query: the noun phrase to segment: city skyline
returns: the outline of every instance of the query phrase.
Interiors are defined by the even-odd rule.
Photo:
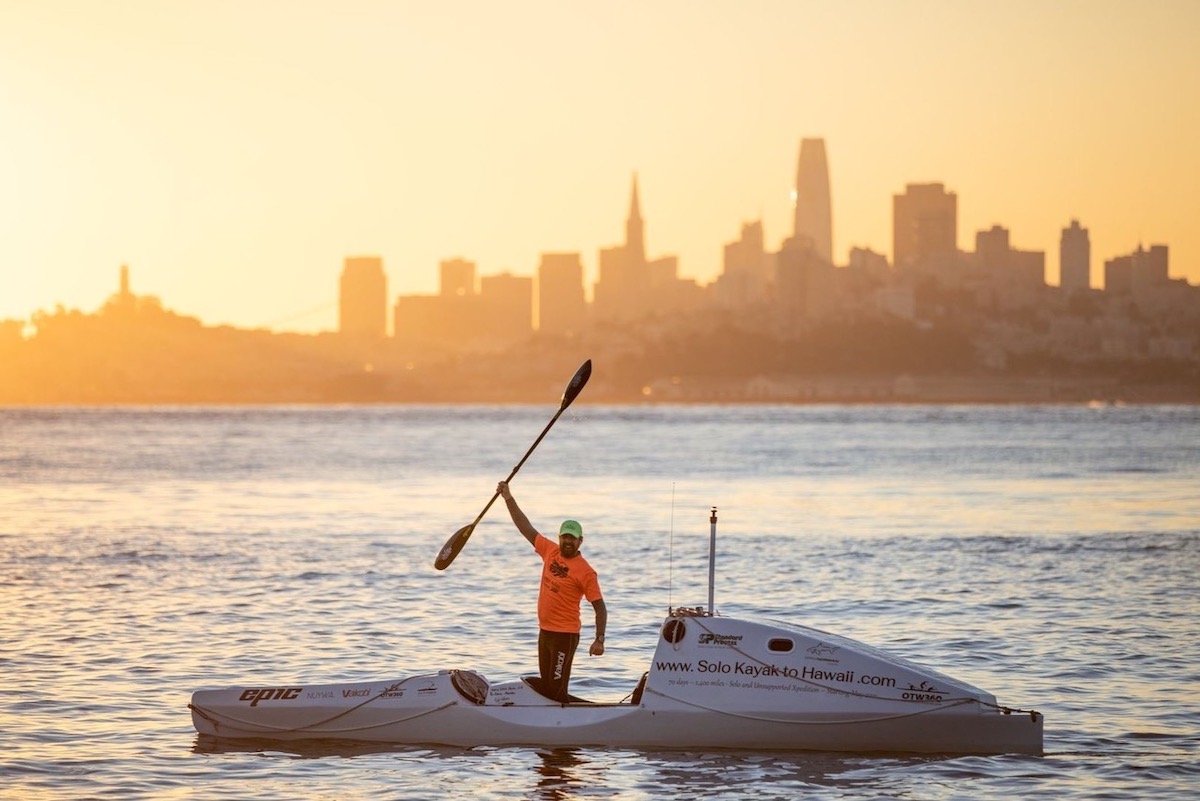
[[[843,265],[852,246],[892,256],[892,198],[913,183],[941,183],[959,198],[958,244],[967,250],[976,232],[1004,225],[1015,248],[1046,253],[1047,280],[1058,283],[1058,238],[1073,219],[1091,232],[1091,286],[1101,286],[1105,261],[1160,242],[1171,247],[1171,274],[1200,284],[1200,239],[1193,188],[1200,173],[1200,115],[1191,99],[1200,64],[1188,34],[1200,23],[1198,5],[1172,1],[1142,8],[1120,3],[759,3],[744,7],[715,3],[614,4],[597,15],[550,3],[520,3],[506,16],[484,4],[454,3],[438,11],[403,2],[287,6],[266,2],[156,5],[132,0],[97,9],[86,3],[0,7],[0,103],[10,179],[0,194],[0,317],[25,319],[40,308],[96,308],[109,296],[116,265],[131,265],[137,290],[209,323],[307,332],[336,329],[336,272],[347,255],[381,255],[391,296],[436,292],[437,264],[456,255],[478,264],[481,275],[535,276],[543,253],[580,253],[588,290],[597,281],[599,251],[623,238],[630,174],[637,172],[647,256],[676,255],[679,275],[708,285],[721,273],[723,249],[746,223],[761,222],[766,249],[775,251],[791,233],[797,147],[804,138],[824,139],[831,185],[833,261]]]
[[[444,336],[454,346],[475,335],[457,324],[442,303],[447,297],[495,304],[501,295],[529,309],[512,321],[519,332],[527,319],[538,330],[533,298],[547,293],[534,287],[548,279],[557,304],[567,295],[568,317],[596,308],[600,321],[635,322],[663,302],[660,312],[671,315],[681,312],[679,290],[691,297],[683,306],[721,308],[754,305],[757,296],[743,285],[747,257],[762,260],[756,271],[772,286],[778,262],[789,252],[814,254],[819,264],[848,274],[865,266],[862,259],[881,261],[892,281],[907,283],[936,265],[954,272],[973,270],[971,258],[999,248],[1020,255],[1025,261],[1023,281],[1046,288],[1103,291],[1112,287],[1115,268],[1118,279],[1117,292],[1129,292],[1129,266],[1152,257],[1159,281],[1180,280],[1170,268],[1169,244],[1140,242],[1131,251],[1095,259],[1090,243],[1090,230],[1075,219],[1061,229],[1055,257],[1069,263],[1066,282],[1049,282],[1049,252],[1015,249],[1010,241],[1011,231],[1000,223],[966,236],[957,230],[957,194],[940,184],[908,184],[893,196],[893,253],[902,253],[900,267],[870,249],[856,249],[845,262],[829,261],[822,256],[829,239],[821,239],[829,226],[828,179],[822,138],[805,138],[801,147],[793,193],[796,204],[793,230],[776,251],[764,248],[761,220],[743,223],[740,239],[725,243],[721,272],[705,285],[678,273],[678,258],[669,254],[648,260],[645,251],[645,221],[641,208],[637,174],[633,176],[623,240],[598,249],[599,274],[589,283],[580,253],[541,253],[532,276],[482,272],[474,261],[457,256],[443,259],[437,265],[437,286],[429,293],[390,292],[385,258],[378,254],[347,254],[335,271],[337,319],[332,327],[318,331],[278,330],[282,333],[339,333],[366,339],[396,336],[430,342]],[[132,296],[128,264],[120,266],[117,296]],[[579,329],[578,321],[551,325],[554,332]],[[739,282],[734,297],[720,282],[732,278]],[[813,290],[793,285],[781,291],[807,294]],[[600,287],[608,286],[602,303],[596,300]],[[794,309],[803,318],[812,313],[812,309]],[[157,295],[142,293],[157,303]]]
[[[744,224],[740,239],[725,246],[722,276],[707,286],[679,275],[676,256],[647,257],[637,177],[631,185],[624,240],[600,249],[600,275],[588,304],[580,254],[542,253],[536,276],[480,275],[474,262],[459,257],[440,262],[438,294],[397,294],[392,305],[381,257],[347,256],[338,280],[338,330],[315,335],[209,325],[165,307],[159,298],[133,293],[128,265],[120,268],[118,291],[93,315],[63,309],[35,316],[27,337],[20,321],[0,321],[1,394],[10,402],[432,402],[487,398],[514,402],[548,364],[585,352],[603,355],[617,365],[606,393],[608,400],[799,402],[836,398],[848,401],[924,400],[1000,402],[1051,400],[1195,402],[1200,336],[1200,287],[1169,277],[1169,246],[1153,245],[1104,261],[1104,288],[1094,290],[1083,274],[1090,256],[1090,232],[1076,221],[1061,231],[1061,261],[1068,266],[1063,287],[1045,283],[1046,253],[1015,248],[1008,229],[998,225],[976,232],[973,251],[956,242],[958,196],[940,184],[910,184],[894,197],[896,268],[871,250],[855,249],[840,268],[824,257],[828,217],[821,140],[805,139],[798,162],[797,195],[810,201],[796,216],[796,231],[776,253],[765,250],[761,223]],[[484,362],[525,364],[525,376],[489,382]]]

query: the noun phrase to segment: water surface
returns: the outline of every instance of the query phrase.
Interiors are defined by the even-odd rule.
[[[534,524],[549,529],[565,516],[584,522],[586,552],[600,573],[611,615],[606,656],[577,658],[572,690],[597,701],[623,698],[646,667],[667,606],[706,604],[709,509],[718,506],[718,611],[789,619],[867,641],[982,687],[1010,706],[1033,707],[1046,714],[1046,757],[923,757],[609,749],[447,748],[337,744],[223,743],[196,736],[186,706],[192,690],[218,686],[373,679],[449,667],[473,668],[498,681],[536,668],[534,607],[539,561],[497,505],[449,571],[434,571],[431,560],[451,532],[473,519],[554,412],[540,407],[0,409],[0,770],[0,797],[239,798],[619,798],[886,798],[1135,797],[1192,798],[1200,776],[1200,598],[1200,411],[1192,407],[592,407],[579,401],[562,417],[512,484]]]

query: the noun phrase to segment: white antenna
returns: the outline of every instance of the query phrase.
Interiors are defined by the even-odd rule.
[[[711,509],[710,524],[709,572],[708,601],[708,615],[712,616],[714,612],[715,565],[716,530],[717,518],[717,509],[714,505]]]
[[[673,525],[675,502],[675,481],[672,484],[671,509],[669,531],[668,588],[668,614],[672,612],[673,597],[672,599],[673,579]]]

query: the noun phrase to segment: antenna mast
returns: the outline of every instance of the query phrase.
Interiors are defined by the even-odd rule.
[[[708,615],[712,616],[714,612],[715,565],[716,526],[717,524],[717,509],[714,505],[711,509],[710,521],[709,566],[708,597]]]

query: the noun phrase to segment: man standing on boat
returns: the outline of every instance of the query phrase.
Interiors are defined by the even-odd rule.
[[[566,520],[561,524],[557,543],[537,531],[514,499],[506,481],[498,483],[497,491],[504,499],[512,520],[517,528],[544,560],[538,599],[539,636],[538,640],[539,668],[542,694],[564,703],[569,699],[568,687],[573,658],[579,642],[581,629],[580,600],[586,597],[595,610],[595,638],[589,649],[590,656],[603,655],[607,614],[596,572],[580,553],[583,536],[581,524],[574,520]]]

